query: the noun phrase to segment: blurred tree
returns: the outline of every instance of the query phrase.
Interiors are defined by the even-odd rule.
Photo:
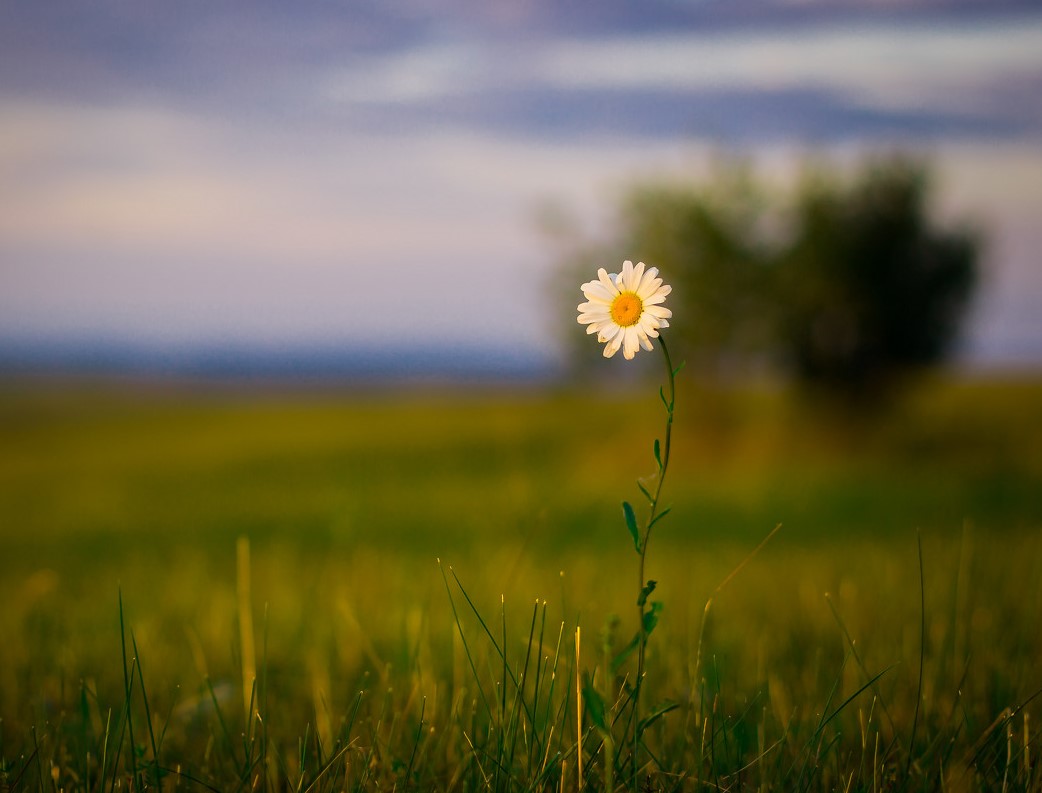
[[[901,374],[941,360],[955,339],[976,283],[979,244],[976,236],[964,230],[939,228],[929,215],[929,180],[925,167],[910,160],[895,158],[868,162],[851,181],[843,181],[835,172],[820,167],[804,180],[791,201],[771,196],[745,166],[730,166],[704,187],[647,184],[633,188],[622,201],[614,230],[607,241],[572,248],[564,271],[572,282],[591,279],[598,265],[611,270],[627,257],[658,267],[675,290],[668,303],[674,309],[673,333],[683,338],[684,355],[690,365],[717,374],[775,365],[829,391],[849,396],[874,394],[899,380]]]
[[[658,266],[675,290],[671,305],[684,307],[675,311],[671,323],[685,338],[685,355],[693,366],[720,372],[745,365],[767,347],[770,331],[768,307],[771,299],[765,275],[770,249],[759,233],[768,208],[763,195],[744,168],[737,167],[718,176],[706,189],[699,191],[667,186],[646,186],[632,191],[623,208],[624,250],[633,252],[622,258],[642,259],[650,266]]]
[[[764,274],[772,248],[761,232],[771,207],[745,165],[729,163],[705,186],[651,183],[634,186],[623,196],[610,223],[610,230],[596,241],[579,241],[574,218],[568,218],[560,207],[543,207],[539,221],[544,232],[562,253],[561,279],[553,284],[555,294],[566,295],[566,338],[576,362],[586,364],[600,356],[601,348],[571,331],[574,324],[573,297],[583,299],[576,285],[594,277],[598,266],[616,273],[623,260],[630,259],[658,267],[673,290],[667,304],[674,310],[670,333],[684,338],[684,358],[689,367],[716,374],[744,366],[762,352],[772,331],[768,306],[773,298]]]
[[[798,198],[794,216],[794,236],[777,257],[779,331],[792,365],[804,380],[855,393],[875,392],[906,372],[941,360],[954,343],[977,279],[978,241],[971,232],[939,228],[929,219],[929,179],[924,167],[902,159],[869,163],[849,187],[825,173],[807,180]]]

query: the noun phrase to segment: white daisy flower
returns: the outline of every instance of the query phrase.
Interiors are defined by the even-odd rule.
[[[640,261],[636,266],[629,259],[623,263],[621,274],[609,274],[602,268],[598,270],[598,280],[585,283],[580,287],[588,302],[578,305],[578,322],[587,326],[587,334],[597,334],[598,341],[605,344],[604,356],[610,358],[621,348],[626,359],[632,359],[640,347],[648,351],[653,349],[650,339],[659,337],[659,329],[668,327],[672,312],[661,305],[672,289],[658,277],[658,268],[648,268]]]

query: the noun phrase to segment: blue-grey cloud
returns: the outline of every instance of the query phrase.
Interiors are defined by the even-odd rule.
[[[620,176],[664,168],[722,142],[755,150],[822,143],[934,142],[957,152],[946,165],[975,201],[999,212],[1016,244],[1002,249],[1019,286],[1040,245],[1037,142],[1042,134],[1042,9],[1024,0],[793,2],[786,0],[586,0],[574,3],[557,0],[349,0],[302,7],[273,0],[218,4],[202,0],[157,5],[120,0],[65,4],[41,0],[0,7],[0,338],[113,337],[200,343],[215,339],[345,340],[470,338],[474,327],[511,327],[511,346],[548,344],[535,272],[547,256],[526,223],[525,209],[544,195],[576,200],[582,214],[603,208],[604,186]],[[1039,292],[1033,281],[1001,293],[990,314],[1026,308],[1002,295]],[[343,308],[357,294],[394,294],[394,323],[378,300]],[[466,273],[465,285],[439,285],[430,271]],[[486,298],[510,294],[506,305]]]
[[[373,57],[349,69],[332,69],[321,81],[317,113],[331,112],[360,128],[422,131],[448,124],[507,135],[558,139],[591,134],[661,138],[680,137],[757,143],[787,138],[797,141],[906,136],[917,138],[1008,138],[1042,133],[1039,91],[1042,80],[1042,16],[1019,19],[992,19],[986,24],[955,23],[896,27],[878,22],[855,27],[832,25],[768,32],[756,29],[724,34],[676,33],[577,38],[494,45],[478,41],[429,43]]]
[[[533,43],[558,38],[635,37],[662,34],[732,35],[738,32],[768,31],[778,36],[823,25],[887,25],[897,29],[907,25],[985,22],[1039,14],[1038,4],[1029,0],[912,0],[899,4],[867,0],[846,3],[733,0],[724,3],[701,0],[602,0],[566,4],[553,0],[517,0],[507,3],[461,0],[438,3],[395,3],[372,0],[311,5],[306,9],[270,0],[260,2],[215,4],[194,0],[172,4],[143,4],[125,0],[62,4],[44,1],[0,5],[0,94],[94,101],[130,96],[208,103],[218,98],[238,106],[276,96],[292,104],[286,90],[315,73],[329,67],[354,68],[372,56],[401,54],[425,43],[483,41],[514,55]]]
[[[510,137],[530,137],[551,141],[599,137],[690,139],[746,146],[789,141],[808,144],[870,138],[883,140],[978,139],[1003,139],[1042,134],[1042,118],[1011,95],[1009,104],[995,111],[971,108],[959,113],[930,109],[879,108],[832,91],[800,88],[777,89],[693,90],[557,90],[521,89],[445,98],[430,103],[360,106],[352,108],[353,127],[381,131],[421,130],[436,127],[467,128]]]
[[[194,2],[147,6],[125,0],[104,0],[93,4],[7,3],[0,10],[0,101],[100,106],[133,104],[292,130],[382,127],[419,133],[450,123],[501,134],[559,138],[576,135],[692,136],[755,142],[789,136],[801,141],[882,135],[1007,137],[1038,134],[1042,123],[1042,14],[1030,3],[1013,0],[889,3],[692,2],[603,0],[576,4],[534,0],[492,5],[466,0],[438,4],[350,2],[301,9],[270,1],[243,5]]]

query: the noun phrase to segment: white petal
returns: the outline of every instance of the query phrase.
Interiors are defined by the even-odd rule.
[[[627,360],[631,360],[639,349],[639,337],[635,325],[625,328],[623,348],[624,356]]]
[[[636,289],[635,290],[640,297],[650,296],[661,283],[661,280],[657,278],[658,269],[653,267],[647,269],[644,273]]]
[[[653,305],[644,305],[644,314],[650,315],[655,318],[662,319],[668,318],[672,316],[672,311],[669,309],[661,306]]]
[[[638,323],[634,328],[638,340],[642,348],[649,349],[645,345],[649,344],[647,330],[643,325],[643,323]]]
[[[645,298],[642,298],[642,301],[647,304],[658,304],[664,302],[666,298],[670,293],[672,291],[670,286],[666,285],[662,285],[652,294]]]
[[[642,282],[638,294],[642,300],[646,300],[656,294],[662,285],[661,279],[654,279],[650,282]]]
[[[609,306],[597,303],[584,303],[577,306],[577,310],[581,316],[601,317],[607,320],[610,316]]]
[[[632,270],[632,262],[628,261],[623,261],[623,265],[619,273],[611,275],[617,288],[620,291],[627,290],[626,283],[627,274]]]
[[[645,314],[640,321],[639,326],[643,332],[647,333],[651,337],[658,337],[658,329],[660,326],[660,320],[654,317]]]
[[[608,294],[613,298],[618,295],[619,291],[616,285],[614,275],[609,275],[603,267],[598,270],[598,277],[599,281],[605,288]]]
[[[613,356],[619,349],[623,340],[624,334],[621,333],[616,335],[614,339],[610,340],[606,345],[603,353],[604,357],[609,358]]]
[[[592,281],[582,285],[582,291],[588,300],[608,303],[610,303],[618,293],[611,290],[599,281]]]
[[[635,267],[629,262],[626,263],[630,265],[628,268],[624,265],[623,272],[623,281],[627,291],[636,292],[644,273],[645,265],[640,261]]]

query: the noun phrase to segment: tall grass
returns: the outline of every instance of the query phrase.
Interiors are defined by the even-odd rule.
[[[0,402],[5,451],[0,455],[0,636],[0,786],[28,790],[595,790],[632,784],[634,765],[596,726],[618,703],[591,715],[575,691],[627,673],[609,664],[632,632],[632,567],[612,493],[626,490],[659,419],[642,398],[623,395],[594,401],[571,395],[425,395],[415,400],[311,394],[268,396],[8,390]],[[646,563],[666,606],[646,656],[646,726],[637,784],[652,790],[1039,790],[1042,582],[1038,386],[935,384],[868,428],[821,422],[778,393],[703,394],[679,405],[669,494],[674,507]],[[785,526],[747,565],[730,575],[779,521]],[[635,418],[630,425],[609,422],[619,411]]]

